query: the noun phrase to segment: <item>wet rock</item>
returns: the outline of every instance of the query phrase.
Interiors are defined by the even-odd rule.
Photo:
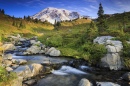
[[[97,82],[97,86],[119,86],[121,85],[117,84],[110,82]]]
[[[14,64],[16,65],[12,65],[12,68],[15,69],[20,66],[18,65]]]
[[[11,66],[12,62],[13,61],[8,60],[4,60],[3,63],[7,66]]]
[[[122,79],[127,80],[125,81],[130,81],[130,72],[125,73],[122,77]]]
[[[12,54],[7,54],[2,57],[5,59],[12,60]]]
[[[2,46],[5,51],[10,50],[15,50],[17,48],[13,45],[15,44],[5,44]]]
[[[38,46],[32,46],[25,51],[28,52],[28,54],[36,54],[40,52],[41,50],[42,49]],[[25,53],[24,52],[24,54],[25,54]]]
[[[30,65],[20,66],[16,69],[13,71],[16,72],[17,75],[23,77],[23,78],[27,78],[32,77],[37,75],[42,71],[43,67],[43,66],[39,64],[34,63]]]
[[[6,67],[6,69],[9,73],[10,72],[14,70],[10,67]]]
[[[45,50],[42,50],[38,53],[40,54],[44,54],[45,52]]]
[[[27,61],[23,59],[13,59],[13,62],[19,65],[22,65],[27,63]]]
[[[34,79],[30,79],[32,80],[28,80],[24,82],[26,84],[30,86],[36,83],[36,80]]]
[[[89,80],[84,78],[82,79],[80,80],[82,81],[80,81],[78,86],[91,86],[91,84]]]

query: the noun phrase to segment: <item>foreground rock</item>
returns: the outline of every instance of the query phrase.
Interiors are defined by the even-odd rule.
[[[8,60],[12,60],[12,54],[7,54],[3,56],[3,58]]]
[[[102,36],[100,37],[96,37],[98,38],[94,39],[94,43],[103,44],[105,45],[107,50],[107,54],[101,59],[101,66],[103,67],[107,67],[111,69],[112,70],[118,70],[122,68],[123,67],[122,64],[123,66],[120,55],[123,48],[122,42],[117,40],[110,40],[115,37],[107,36]]]
[[[98,81],[97,86],[119,86],[121,85],[110,82],[99,82]]]
[[[43,67],[41,64],[38,64],[34,63],[30,65],[20,66],[12,72],[16,72],[17,75],[24,78],[29,78],[37,75],[42,71]]]
[[[130,72],[125,73],[122,77],[122,79],[127,80],[125,81],[130,81]]]
[[[5,44],[1,47],[5,50],[3,51],[11,50],[15,50],[17,48],[13,45],[15,44]]]
[[[38,54],[40,52],[41,48],[37,46],[32,46],[26,50],[27,54]]]
[[[84,78],[85,79],[81,79],[81,81],[80,81],[78,86],[92,86],[89,80]]]

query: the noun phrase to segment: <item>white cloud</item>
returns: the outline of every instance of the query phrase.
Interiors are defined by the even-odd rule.
[[[90,8],[97,9],[99,8],[96,6],[90,5]]]
[[[97,0],[85,0],[83,1],[90,2],[97,2]]]
[[[126,1],[122,0],[118,1],[120,0],[116,0],[115,3],[118,7],[118,9],[120,9],[122,11],[130,11],[130,5],[129,7],[130,3],[130,0],[124,0]]]
[[[82,8],[87,11],[92,12],[92,9],[88,8]]]

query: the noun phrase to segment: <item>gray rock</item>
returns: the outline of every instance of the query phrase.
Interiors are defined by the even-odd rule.
[[[95,38],[93,42],[96,43],[100,44],[104,44],[105,45],[107,50],[107,54],[102,58],[101,59],[101,66],[103,67],[107,67],[111,69],[112,70],[118,70],[122,68],[123,67],[122,64],[123,66],[122,61],[120,55],[123,48],[122,42],[117,40],[110,40],[115,37],[109,36],[100,36],[102,37],[97,37],[96,40]]]
[[[3,64],[4,63],[6,66],[11,66],[12,62],[13,61],[8,60],[4,60]]]
[[[28,52],[31,54],[36,54],[40,52],[41,50],[42,49],[38,46],[32,46],[25,51]]]
[[[32,80],[25,81],[24,83],[30,86],[36,83],[36,80],[34,79],[30,79]]]
[[[78,86],[92,86],[89,80],[84,78],[82,79],[80,80],[82,81],[80,81]]]
[[[22,65],[27,63],[28,62],[24,59],[13,59],[13,62],[19,64],[17,65]]]
[[[56,49],[53,47],[51,47],[45,54],[52,56],[60,56],[60,51]]]
[[[13,45],[15,44],[5,44],[2,46],[5,51],[8,50],[15,50],[17,48]]]
[[[27,66],[20,66],[12,72],[17,72],[15,73],[19,76],[17,77],[21,77],[25,78],[32,77],[33,76],[29,67],[30,66],[25,65]]]
[[[121,85],[110,82],[97,82],[98,85],[96,86],[121,86]]]
[[[10,72],[14,70],[10,67],[6,67],[6,69],[9,73]]]
[[[16,72],[17,75],[22,77],[25,78],[29,78],[35,76],[40,73],[41,70],[42,72],[43,66],[40,64],[34,64],[36,63],[33,64],[24,66],[20,66],[16,69],[13,71]]]
[[[96,40],[95,38],[93,42],[96,43],[101,44],[105,44],[107,40],[109,40],[115,37],[109,36],[100,36],[102,37],[97,37]]]
[[[7,54],[2,57],[5,59],[12,60],[12,54]]]
[[[130,72],[125,73],[122,77],[122,79],[127,80],[125,81],[130,81]]]
[[[16,65],[12,65],[12,68],[15,69],[20,66],[18,65],[14,64]]]
[[[120,55],[117,53],[111,53],[113,54],[109,53],[105,56],[106,57],[101,58],[101,66],[104,67],[108,67],[112,70],[117,70],[122,68],[122,65]]]

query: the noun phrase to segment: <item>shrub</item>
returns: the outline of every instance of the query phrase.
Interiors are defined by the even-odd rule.
[[[9,81],[15,80],[13,79],[17,78],[16,74],[12,72],[8,73],[5,68],[4,68],[0,66],[0,84],[4,84],[2,83],[7,84],[11,82]]]
[[[78,51],[74,49],[70,48],[58,48],[61,52],[62,56],[66,56],[79,57],[80,55]]]
[[[90,54],[89,58],[89,62],[95,64],[96,64],[100,61],[101,57],[105,56],[103,55],[107,53],[107,51],[104,45],[95,44],[89,43],[87,43],[82,46],[83,51]]]
[[[124,64],[126,68],[130,70],[130,57],[125,57],[124,60]]]
[[[56,36],[52,36],[46,39],[46,45],[51,46],[57,47],[62,46],[63,42],[62,36],[58,35],[54,35]]]

